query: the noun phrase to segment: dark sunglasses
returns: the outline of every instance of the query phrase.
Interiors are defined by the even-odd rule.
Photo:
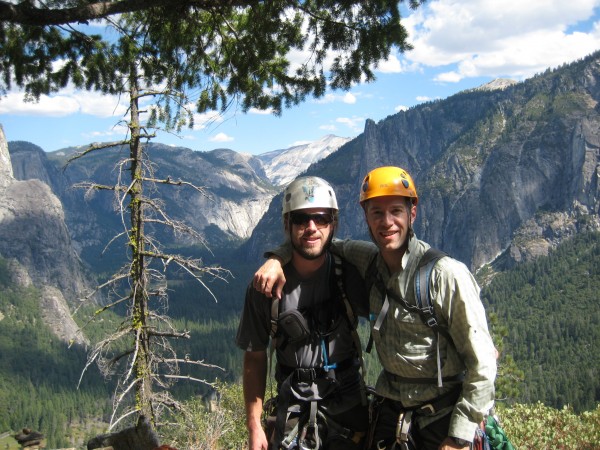
[[[292,224],[299,226],[308,226],[309,222],[313,221],[318,229],[324,228],[330,224],[334,221],[333,215],[329,213],[319,213],[309,214],[305,213],[292,212],[290,215],[290,220]]]

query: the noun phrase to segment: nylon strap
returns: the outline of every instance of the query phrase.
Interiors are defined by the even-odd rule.
[[[338,288],[346,310],[346,315],[350,324],[355,348],[360,362],[362,378],[364,383],[364,377],[366,373],[363,356],[362,355],[362,348],[360,338],[357,331],[358,319],[347,297],[343,284],[343,271],[341,258],[333,253],[335,273]],[[365,389],[361,389],[361,397],[363,405],[366,405],[367,401]]]

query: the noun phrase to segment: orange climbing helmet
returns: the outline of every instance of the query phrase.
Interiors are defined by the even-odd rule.
[[[375,169],[369,172],[364,179],[361,187],[359,203],[364,206],[364,202],[372,198],[386,196],[399,196],[411,198],[414,206],[418,204],[418,197],[415,185],[409,173],[400,167],[388,166],[384,166]]]

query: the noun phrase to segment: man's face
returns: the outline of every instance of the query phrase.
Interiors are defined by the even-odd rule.
[[[291,212],[288,223],[290,228],[290,236],[292,245],[295,251],[301,256],[306,259],[315,259],[321,256],[326,250],[333,235],[334,225],[334,218],[329,209],[323,208],[311,208]]]
[[[395,252],[401,250],[407,241],[408,234],[410,226],[416,217],[416,206],[413,206],[405,197],[393,196],[385,196],[383,197],[378,197],[368,200],[366,207],[366,218],[372,237],[382,253]]]

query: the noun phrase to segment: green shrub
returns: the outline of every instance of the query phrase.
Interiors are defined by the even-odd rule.
[[[539,402],[535,404],[516,404],[510,407],[499,407],[498,412],[502,426],[513,445],[518,449],[554,450],[558,449],[571,450],[595,450],[600,449],[600,403],[594,411],[585,411],[576,416],[571,407],[565,407],[560,410],[554,409]]]
[[[539,403],[533,404],[515,404],[511,406],[498,405],[496,411],[506,435],[517,450],[600,450],[600,403],[594,411],[586,411],[576,415],[570,406],[559,410]],[[245,411],[241,384],[219,384],[217,388],[221,395],[220,406],[213,411],[208,411],[201,399],[194,399],[185,405],[187,416],[178,416],[176,427],[169,428],[168,432],[161,428],[162,441],[179,449],[196,450],[239,450],[247,447],[247,434],[245,426]]]
[[[200,398],[195,398],[185,404],[183,413],[177,416],[175,425],[161,428],[159,432],[162,436],[161,441],[179,449],[194,450],[239,450],[247,448],[247,434],[245,424],[245,409],[241,384],[232,384],[218,383],[216,389],[220,396],[220,401],[212,411],[208,408],[206,403]]]

